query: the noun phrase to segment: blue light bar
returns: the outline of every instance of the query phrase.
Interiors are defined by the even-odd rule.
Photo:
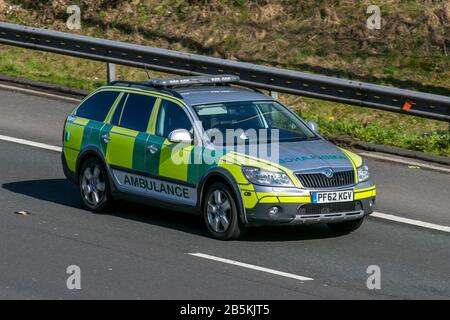
[[[231,75],[206,75],[202,76],[182,77],[170,78],[154,79],[149,81],[149,85],[150,84],[155,87],[161,87],[182,86],[186,86],[198,84],[207,84],[226,83],[230,83],[239,82],[240,80],[239,76]]]

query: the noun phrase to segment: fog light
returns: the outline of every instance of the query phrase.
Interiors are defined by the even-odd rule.
[[[270,216],[277,216],[280,210],[280,208],[276,206],[272,207],[271,207],[268,212]]]

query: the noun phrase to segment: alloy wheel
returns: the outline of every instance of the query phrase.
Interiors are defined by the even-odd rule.
[[[83,173],[82,177],[81,188],[84,199],[91,205],[95,207],[99,205],[103,199],[105,194],[105,183],[103,175],[100,166],[96,164],[92,164],[91,166],[86,167]]]
[[[226,193],[220,190],[214,190],[211,194],[208,200],[207,207],[207,218],[210,228],[216,232],[221,233],[225,233],[228,229],[230,225],[232,213],[231,210],[232,210],[231,206],[230,201]]]

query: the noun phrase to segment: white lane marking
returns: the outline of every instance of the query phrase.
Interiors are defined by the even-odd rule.
[[[46,144],[23,139],[0,135],[0,140],[17,143],[19,144],[26,145],[39,148],[53,151],[62,152],[62,148],[60,147],[55,146]]]
[[[447,232],[450,232],[450,227],[435,224],[401,217],[393,215],[377,212],[373,212],[371,216],[392,221],[413,225],[420,226],[426,228]],[[60,147],[32,141],[23,139],[0,135],[0,140],[26,145],[39,148],[58,152],[62,152],[62,148]]]
[[[187,253],[190,255],[211,260],[242,267],[254,270],[268,273],[273,274],[284,277],[286,277],[302,281],[307,281],[312,280],[314,279],[297,275],[276,270],[258,266],[240,262],[209,255],[200,253]]]
[[[69,102],[74,102],[79,103],[80,99],[63,96],[44,92],[36,90],[19,87],[1,84],[0,83],[0,88],[8,90],[13,91],[24,93],[28,93],[40,96],[54,98],[62,100],[65,100]]]
[[[374,217],[388,220],[407,224],[421,227],[436,230],[450,233],[450,227],[421,221],[397,216],[394,215],[377,212],[373,212],[370,216]]]
[[[371,158],[382,160],[403,164],[416,166],[442,172],[449,173],[450,173],[450,168],[446,168],[442,166],[437,166],[419,162],[406,160],[397,158],[390,157],[382,155],[369,153],[365,152],[358,152],[359,155]]]

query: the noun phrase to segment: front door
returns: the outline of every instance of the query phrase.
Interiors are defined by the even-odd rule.
[[[154,122],[153,127],[155,134],[151,135],[147,141],[147,172],[154,178],[151,182],[152,190],[156,194],[159,199],[174,203],[194,206],[197,201],[197,190],[195,184],[189,180],[189,170],[193,168],[190,163],[193,145],[184,145],[172,143],[168,140],[169,135],[173,130],[180,129],[186,129],[192,133],[193,129],[192,124],[183,107],[174,102],[165,99],[161,99],[158,111],[154,116]]]
[[[161,102],[156,122],[156,128],[155,135],[151,137],[148,142],[148,148],[152,156],[152,160],[153,168],[157,168],[157,175],[161,177],[188,183],[188,175],[191,153],[193,149],[193,145],[184,145],[172,143],[168,140],[169,134],[176,129],[185,129],[193,134],[193,126],[188,116],[181,106],[169,100],[162,99]]]

